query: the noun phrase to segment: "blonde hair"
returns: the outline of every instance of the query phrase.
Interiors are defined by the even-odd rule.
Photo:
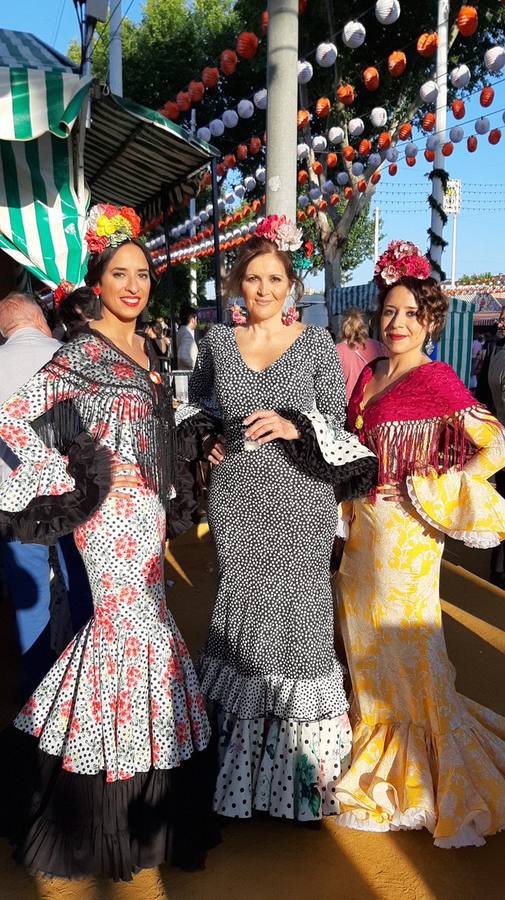
[[[345,341],[351,349],[355,349],[358,345],[364,347],[369,337],[368,326],[363,313],[357,308],[350,308],[343,317],[341,328],[341,340]]]

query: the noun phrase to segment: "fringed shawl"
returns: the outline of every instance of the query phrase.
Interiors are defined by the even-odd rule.
[[[365,389],[373,374],[373,365],[364,369],[355,387],[348,408],[348,424],[364,444],[376,454],[379,460],[379,484],[401,483],[410,475],[423,475],[434,471],[439,474],[446,472],[453,466],[460,470],[477,450],[465,432],[465,414],[469,411],[478,418],[487,412],[477,402],[447,363],[435,362],[413,369],[384,391],[371,399],[364,408],[362,402]]]
[[[45,413],[31,424],[47,445],[54,447],[65,454],[78,435],[84,432],[90,433],[96,444],[104,444],[121,458],[121,449],[127,445],[132,451],[146,485],[157,494],[163,504],[167,505],[174,480],[175,448],[175,431],[171,393],[154,367],[154,360],[150,357],[152,368],[149,372],[125,355],[109,340],[95,331],[88,329],[61,349],[43,370],[47,395]]]

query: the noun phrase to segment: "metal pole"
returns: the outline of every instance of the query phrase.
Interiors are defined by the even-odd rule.
[[[456,251],[457,229],[457,215],[453,213],[452,240],[452,254],[451,277],[451,287],[455,287],[456,279]]]
[[[267,153],[266,208],[267,214],[285,215],[294,222],[296,215],[297,125],[296,121],[298,85],[297,79],[298,43],[298,0],[268,0],[269,25],[268,30],[267,75],[268,104],[267,109]]]
[[[374,263],[378,262],[379,254],[379,245],[380,223],[380,211],[378,205],[375,208],[375,216],[374,239]]]
[[[164,235],[165,239],[166,257],[167,268],[165,274],[165,279],[170,306],[171,336],[171,353],[173,361],[173,368],[177,370],[177,340],[175,310],[175,296],[173,274],[170,257],[170,243],[169,200],[168,186],[164,184],[161,189],[161,197]]]
[[[197,271],[195,261],[193,258],[190,263],[190,301],[191,305],[196,307],[198,303],[197,288]],[[194,107],[191,111],[191,133],[193,137],[196,133],[196,110]],[[193,219],[196,214],[196,199],[191,197],[189,208],[190,218]],[[196,234],[196,228],[192,223],[190,231],[190,235],[193,236]]]
[[[85,202],[86,190],[84,172],[84,150],[86,134],[86,130],[90,125],[90,101],[88,95],[82,105],[78,122],[78,129],[76,139],[76,194],[82,206]],[[84,33],[82,51],[81,75],[84,77],[91,75],[91,64],[92,40],[96,22],[86,15],[84,25]]]
[[[212,185],[213,222],[214,256],[214,271],[215,283],[216,305],[216,315],[218,323],[222,322],[223,317],[222,304],[221,274],[220,267],[221,261],[219,235],[219,220],[218,197],[217,174],[217,159],[213,157],[211,163]]]
[[[437,27],[438,35],[436,74],[436,82],[438,89],[436,108],[436,135],[438,139],[433,166],[435,170],[445,168],[445,158],[441,152],[441,148],[445,138],[447,115],[447,78],[448,56],[449,18],[449,0],[438,0],[438,23]],[[440,273],[436,267],[441,265],[443,246],[433,240],[433,235],[430,242],[430,257],[433,265],[433,276],[440,281]],[[443,182],[439,177],[434,177],[432,181],[432,197],[442,207],[444,197]],[[432,209],[431,220],[431,231],[441,239],[443,235],[443,224],[439,213],[436,209]]]
[[[111,9],[109,27],[110,40],[109,45],[109,86],[111,93],[123,97],[122,51],[122,15],[121,0],[111,0]]]

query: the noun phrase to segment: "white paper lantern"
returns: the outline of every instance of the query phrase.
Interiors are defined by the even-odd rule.
[[[238,123],[239,116],[235,110],[225,110],[222,115],[222,121],[226,128],[230,129],[235,128]]]
[[[198,128],[196,133],[197,139],[207,142],[211,139],[211,132],[209,128],[205,126],[201,126],[203,127]]]
[[[397,162],[399,155],[399,150],[395,147],[390,147],[386,152],[386,158],[388,162],[393,163]]]
[[[455,126],[450,129],[449,135],[450,141],[454,143],[458,143],[462,141],[464,136],[464,128],[460,126]]]
[[[323,192],[327,194],[331,194],[335,192],[335,186],[333,181],[329,180],[328,180],[324,182],[323,187]]]
[[[308,206],[310,201],[308,195],[304,194],[299,197],[298,202],[298,206],[299,204],[300,208],[304,209]]]
[[[212,215],[213,211],[213,207],[212,203],[210,203],[206,205],[205,210],[209,216]]]
[[[433,151],[437,150],[440,144],[440,138],[436,135],[428,135],[426,142],[426,149]]]
[[[224,211],[226,205],[223,199],[221,198],[219,198],[217,202],[218,208],[220,211]]]
[[[362,135],[364,131],[364,121],[360,118],[354,118],[349,121],[348,126],[348,131],[351,138],[352,139],[356,138]]]
[[[352,174],[357,177],[358,177],[363,174],[364,169],[364,165],[360,162],[354,162],[352,165],[351,170],[352,168]]]
[[[200,218],[202,223],[206,223],[208,221],[209,217],[209,216],[206,211],[202,210],[200,213]]]
[[[247,176],[244,180],[244,185],[246,192],[250,193],[251,192],[256,188],[256,179],[252,176]]]
[[[192,218],[192,222],[191,224],[197,227],[201,224],[201,220],[200,216],[197,215]]]
[[[318,200],[321,195],[321,190],[318,186],[314,186],[309,190],[309,194],[312,200]]]
[[[306,84],[312,79],[313,75],[313,68],[310,62],[306,61],[298,61],[298,84]]]
[[[419,92],[421,100],[425,103],[434,103],[438,95],[438,88],[436,84],[433,80],[429,80],[422,85]]]
[[[487,50],[484,55],[484,62],[487,69],[491,72],[496,73],[500,72],[505,66],[505,48],[497,45],[495,45]]]
[[[376,168],[381,165],[382,160],[382,156],[378,153],[371,153],[369,157],[368,158],[368,165],[372,167],[372,168]]]
[[[245,224],[241,226],[240,231],[241,231],[241,235],[245,236],[248,233],[249,229],[248,225]]]
[[[371,110],[370,118],[372,125],[376,128],[381,128],[385,126],[387,122],[387,114],[386,110],[382,107],[376,107]]]
[[[308,158],[310,150],[309,145],[305,143],[301,143],[297,145],[297,159],[302,160]]]
[[[258,109],[265,110],[267,107],[267,89],[261,89],[255,93],[253,98],[254,104]]]
[[[477,134],[482,135],[486,134],[490,129],[490,120],[486,117],[480,117],[475,123],[475,130]]]
[[[349,21],[344,27],[342,35],[342,39],[344,44],[351,49],[355,49],[359,47],[364,43],[366,36],[366,31],[364,26],[358,21]]]
[[[390,25],[395,23],[398,19],[401,12],[400,3],[396,0],[377,0],[375,7],[375,14],[378,21],[384,25]]]
[[[245,193],[245,186],[242,184],[238,184],[234,189],[235,196],[240,200],[244,199]]]
[[[335,63],[337,56],[337,49],[334,43],[328,42],[324,42],[319,44],[316,50],[316,62],[322,67],[331,67]]]
[[[406,157],[408,157],[412,158],[417,156],[418,152],[418,148],[416,144],[412,142],[410,142],[406,145],[405,149],[405,153]]]
[[[235,200],[235,196],[233,192],[230,191],[226,193],[224,198],[227,205],[231,205],[234,201]]]
[[[337,175],[337,183],[341,186],[342,186],[346,185],[349,181],[349,177],[347,173],[345,172],[339,172]]]
[[[209,128],[212,136],[219,137],[223,135],[225,129],[224,124],[221,119],[213,119],[209,124]]]
[[[247,119],[251,118],[254,114],[254,105],[251,101],[247,99],[243,99],[238,103],[237,110],[239,117],[243,119]]]
[[[315,152],[324,152],[327,147],[327,142],[326,138],[322,135],[316,135],[312,140],[312,147]]]
[[[466,64],[461,64],[453,69],[450,73],[450,80],[454,88],[465,88],[469,84],[471,77],[470,70]]]
[[[241,229],[239,228],[235,228],[234,230],[233,228],[232,234],[233,238],[236,238],[241,237]]]
[[[251,222],[249,225],[249,233],[253,233],[256,231],[257,225],[260,222]]]
[[[339,144],[343,142],[345,137],[344,132],[342,128],[338,126],[334,126],[329,129],[328,137],[330,142],[334,144]]]
[[[264,184],[266,179],[266,171],[264,167],[258,167],[258,168],[255,173],[256,180],[261,184]]]

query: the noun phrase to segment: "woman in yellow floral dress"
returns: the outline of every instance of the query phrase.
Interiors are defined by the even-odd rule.
[[[377,265],[382,334],[390,356],[364,369],[349,404],[349,424],[379,459],[379,484],[373,497],[353,502],[346,511],[350,529],[338,577],[342,627],[353,684],[353,763],[336,788],[340,824],[363,830],[430,829],[438,847],[480,846],[486,836],[505,828],[505,719],[455,692],[454,671],[447,655],[442,627],[439,588],[440,565],[446,533],[472,547],[491,547],[505,538],[505,502],[487,481],[492,474],[505,465],[505,430],[472,396],[447,364],[429,361],[422,347],[442,330],[447,302],[430,273],[428,260],[409,242],[393,242]]]

